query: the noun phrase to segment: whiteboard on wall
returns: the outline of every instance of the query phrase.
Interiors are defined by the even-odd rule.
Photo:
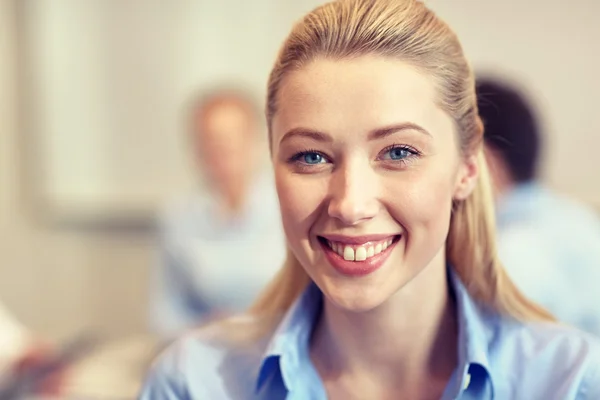
[[[280,45],[295,21],[319,1],[243,0],[205,1],[182,0],[165,2],[84,0],[30,0],[21,4],[25,67],[27,71],[25,116],[36,156],[36,186],[43,204],[52,216],[69,219],[140,216],[150,215],[168,199],[196,184],[198,180],[185,132],[184,106],[196,92],[225,83],[242,86],[262,104],[268,74]]]
[[[296,19],[322,1],[314,0],[235,0],[207,1],[179,0],[170,2],[81,0],[30,0],[20,3],[27,104],[24,114],[35,149],[38,193],[47,210],[62,218],[94,218],[150,215],[172,196],[196,184],[196,176],[186,144],[183,106],[195,91],[223,82],[242,84],[262,102],[267,76],[280,44]],[[600,2],[575,0],[566,5],[561,1],[545,1],[542,8],[537,2],[476,0],[428,0],[428,4],[450,23],[462,40],[467,54],[478,70],[506,74],[525,86],[540,107],[548,139],[543,178],[551,185],[585,201],[600,205],[600,158],[595,154],[600,145],[600,119],[596,118],[596,94],[600,92],[599,24],[593,19],[600,14]]]

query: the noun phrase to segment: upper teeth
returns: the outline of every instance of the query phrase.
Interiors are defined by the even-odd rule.
[[[328,241],[329,247],[346,260],[351,261],[363,261],[374,256],[375,255],[380,253],[386,249],[393,243],[393,238],[381,241],[357,246],[352,246],[341,243]]]

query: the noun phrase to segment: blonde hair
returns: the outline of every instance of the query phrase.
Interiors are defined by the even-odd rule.
[[[454,119],[459,137],[460,149],[463,155],[477,154],[480,174],[473,193],[466,199],[454,203],[446,247],[447,258],[473,298],[482,305],[503,314],[522,320],[553,320],[549,313],[524,297],[508,277],[497,256],[492,192],[489,174],[482,150],[483,125],[478,114],[473,73],[464,55],[457,37],[449,27],[421,2],[416,0],[338,0],[318,7],[297,23],[283,45],[269,78],[266,113],[270,137],[272,119],[277,110],[278,94],[283,80],[290,71],[298,70],[316,58],[345,59],[369,54],[395,58],[407,62],[432,78],[439,94],[438,104]],[[290,306],[311,281],[289,248],[287,259],[281,270],[251,308],[250,313],[259,318],[264,329],[271,327]]]
[[[478,114],[473,73],[464,55],[457,37],[452,30],[421,2],[416,0],[338,0],[318,7],[297,23],[283,45],[269,78],[266,113],[270,136],[272,119],[277,110],[278,94],[284,77],[291,71],[296,70],[318,57],[338,59],[351,58],[369,54],[391,57],[407,62],[432,78],[439,94],[439,105],[455,120],[462,154],[478,154],[479,178],[473,193],[467,198],[454,204],[446,248],[447,258],[473,297],[480,303],[501,313],[523,320],[548,320],[552,318],[548,312],[526,299],[509,279],[497,256],[492,191],[486,163],[481,149],[483,126]],[[252,307],[251,313],[267,317],[280,315],[286,311],[307,285],[309,277],[289,250],[287,259],[282,269]]]

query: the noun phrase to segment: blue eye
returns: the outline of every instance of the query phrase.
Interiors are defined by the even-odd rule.
[[[305,173],[310,173],[323,171],[323,168],[333,163],[327,156],[319,151],[315,150],[304,150],[306,151],[301,151],[295,154],[286,161],[296,170]]]
[[[307,164],[311,165],[318,164],[326,162],[326,160],[321,154],[314,152],[306,152],[299,157],[299,160]]]
[[[401,147],[394,147],[386,152],[384,159],[397,160],[401,160],[405,159],[409,157],[414,154],[409,149]]]

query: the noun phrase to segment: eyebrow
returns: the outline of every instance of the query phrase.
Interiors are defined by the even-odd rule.
[[[376,129],[370,132],[368,136],[369,140],[381,139],[398,132],[406,130],[413,130],[424,134],[428,136],[432,136],[427,130],[420,126],[413,123],[407,122]]]
[[[305,137],[313,139],[317,141],[324,142],[332,142],[333,138],[329,134],[322,132],[310,129],[300,127],[298,128],[294,128],[290,130],[285,133],[280,141],[280,144],[287,140],[297,136],[298,137]]]
[[[414,123],[406,122],[375,129],[368,134],[368,141],[376,140],[384,138],[398,132],[409,130],[413,130],[424,134],[428,136],[432,135],[424,128]],[[290,130],[285,133],[280,141],[280,144],[296,136],[310,138],[317,141],[328,143],[333,142],[333,138],[329,134],[315,130],[306,128],[298,127]]]

